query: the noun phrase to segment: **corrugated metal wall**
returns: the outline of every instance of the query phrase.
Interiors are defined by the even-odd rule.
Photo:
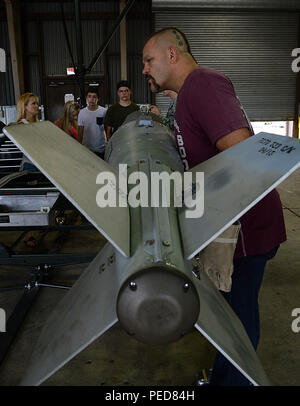
[[[231,0],[152,0],[152,6],[154,10],[163,9],[170,9],[174,10],[179,8],[184,9],[187,7],[196,9],[200,7],[208,9],[209,8],[214,10],[219,9],[238,9],[274,10],[289,10],[293,11],[299,7],[299,0]]]
[[[298,13],[286,12],[279,13],[267,11],[253,12],[243,11],[237,12],[231,11],[205,12],[198,10],[186,11],[155,11],[155,30],[170,26],[175,26],[184,31],[190,43],[193,54],[200,65],[206,65],[221,71],[229,76],[234,84],[238,95],[251,120],[286,120],[294,116],[294,108],[296,97],[296,74],[291,71],[291,51],[298,46],[298,25],[299,17]],[[157,104],[165,111],[170,100],[160,95],[157,98]]]
[[[22,2],[22,17],[24,21],[24,54],[25,90],[31,90],[38,94],[42,103],[46,104],[48,100],[43,100],[46,96],[44,89],[47,77],[66,76],[66,68],[72,65],[64,35],[63,23],[61,19],[61,10],[59,2]],[[148,0],[137,0],[129,13],[126,21],[127,29],[127,39],[128,79],[132,85],[134,100],[138,103],[150,103],[150,95],[147,84],[142,75],[142,45],[151,32],[151,14]],[[82,20],[82,27],[84,60],[86,67],[101,45],[112,27],[119,12],[119,0],[109,1],[81,1],[81,14],[88,17]],[[105,91],[105,102],[112,103],[116,101],[116,85],[120,78],[120,42],[118,29],[111,41],[103,57],[96,63],[87,79],[93,80],[93,77],[103,77],[107,87]],[[72,49],[75,61],[77,60],[76,49],[76,39],[73,2],[65,2],[63,6]],[[12,75],[7,71],[7,79],[0,82],[0,105],[15,103],[13,89]],[[0,23],[0,44],[5,41],[9,50],[6,23]],[[8,69],[10,69],[10,61],[8,61]],[[139,17],[135,18],[136,13]]]
[[[45,74],[48,76],[57,76],[66,75],[66,67],[72,67],[72,60],[68,51],[64,35],[64,30],[62,21],[44,21],[43,24],[44,60],[45,66]],[[84,61],[90,61],[97,51],[104,38],[103,29],[103,25],[96,21],[93,20],[89,21],[82,21],[83,53]],[[67,21],[66,23],[71,45],[73,56],[76,62],[76,37],[75,26],[73,22]],[[103,59],[96,63],[92,71],[95,74],[104,74]]]
[[[142,74],[143,67],[142,58],[142,52],[143,46],[147,38],[150,34],[150,20],[145,27],[145,20],[138,20],[133,24],[129,22],[127,29],[127,47],[129,55],[128,62],[128,69],[130,76],[130,81],[132,86],[133,96],[134,100],[138,103],[150,103],[151,99],[151,94],[147,83]]]

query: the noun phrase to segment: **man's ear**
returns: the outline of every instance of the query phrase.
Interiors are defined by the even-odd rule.
[[[170,45],[170,47],[168,49],[168,55],[170,63],[174,63],[177,62],[178,58],[178,51],[176,47],[172,45]]]

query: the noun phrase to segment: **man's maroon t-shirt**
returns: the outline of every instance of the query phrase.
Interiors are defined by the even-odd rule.
[[[198,67],[190,73],[180,91],[177,98],[175,117],[175,137],[180,155],[186,170],[195,166],[220,152],[216,147],[216,143],[219,138],[241,128],[247,127],[253,135],[253,130],[232,85],[231,81],[223,74],[213,69],[205,67]],[[287,239],[286,235],[281,202],[277,191],[273,190],[244,215],[240,218],[241,229],[235,253],[236,258],[248,255],[254,255],[266,253]]]

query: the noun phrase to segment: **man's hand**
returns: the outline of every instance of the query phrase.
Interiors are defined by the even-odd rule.
[[[82,143],[83,138],[84,126],[78,126],[78,134],[79,142]]]
[[[107,142],[111,137],[112,135],[112,127],[107,125],[106,127],[105,125],[105,130]]]
[[[159,116],[161,114],[161,110],[156,106],[155,105],[151,105],[149,108],[149,112],[150,112]]]

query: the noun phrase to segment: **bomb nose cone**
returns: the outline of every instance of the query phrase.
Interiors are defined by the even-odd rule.
[[[124,329],[132,336],[138,340],[147,344],[166,344],[177,340],[192,329],[198,318],[200,306],[198,295],[191,281],[181,273],[164,268],[154,267],[146,270],[140,271],[132,276],[124,283],[119,292],[117,303],[117,312],[119,320]]]

